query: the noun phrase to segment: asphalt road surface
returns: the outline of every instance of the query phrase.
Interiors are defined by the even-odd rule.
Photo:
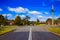
[[[1,36],[0,35],[0,40],[60,40],[60,37],[55,35],[51,33],[46,30],[47,28],[48,27],[43,27],[31,26],[27,26],[25,27],[19,27],[14,31]]]

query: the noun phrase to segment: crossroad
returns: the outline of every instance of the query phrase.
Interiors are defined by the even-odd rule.
[[[60,40],[60,36],[55,35],[47,31],[47,27],[43,27],[31,26],[26,26],[24,27],[19,27],[14,31],[1,36],[0,35],[0,40]]]

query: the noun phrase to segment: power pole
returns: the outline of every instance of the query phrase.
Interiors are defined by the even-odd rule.
[[[52,28],[54,25],[54,5],[52,5]]]

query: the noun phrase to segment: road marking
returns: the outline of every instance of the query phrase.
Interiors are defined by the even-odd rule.
[[[29,36],[28,40],[32,40],[32,27],[31,29],[30,27]]]

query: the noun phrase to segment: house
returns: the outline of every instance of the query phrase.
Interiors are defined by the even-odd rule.
[[[50,21],[49,19],[46,23],[47,25],[51,25],[52,23],[51,19]]]
[[[14,25],[14,21],[10,21],[10,25]]]
[[[6,20],[6,23],[9,25],[14,25],[14,21],[12,20]]]

